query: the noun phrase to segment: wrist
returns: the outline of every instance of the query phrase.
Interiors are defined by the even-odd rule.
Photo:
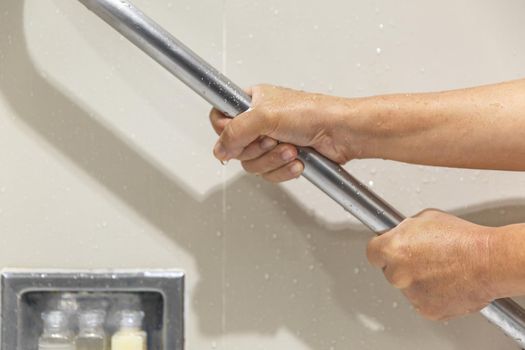
[[[516,296],[525,294],[525,272],[523,268],[525,261],[525,255],[523,251],[525,246],[525,229],[524,225],[509,225],[496,228],[491,228],[491,234],[488,261],[489,279],[489,287],[493,299]]]
[[[420,142],[428,141],[425,135],[429,130],[443,125],[447,120],[440,111],[440,100],[438,94],[396,94],[346,100],[345,107],[345,124],[349,145],[354,151],[355,158],[378,158],[407,161],[410,156],[410,151]]]

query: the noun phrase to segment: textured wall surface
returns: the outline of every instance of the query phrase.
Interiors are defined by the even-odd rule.
[[[242,173],[236,163],[223,167],[210,155],[215,139],[207,120],[208,105],[73,0],[1,0],[0,11],[0,267],[176,267],[187,272],[187,349],[512,349],[516,347],[478,314],[443,324],[422,320],[380,274],[367,266],[364,252],[370,233],[302,179],[282,186],[271,186]],[[243,85],[267,82],[303,89],[347,96],[449,89],[522,77],[525,54],[523,43],[525,2],[518,0],[415,1],[211,0],[135,0],[138,5],[196,51]],[[439,207],[480,223],[497,225],[525,220],[525,177],[519,173],[443,169],[369,160],[353,162],[346,167],[409,216],[426,207]]]

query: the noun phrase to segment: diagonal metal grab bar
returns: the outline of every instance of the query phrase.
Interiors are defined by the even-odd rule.
[[[83,4],[192,89],[215,107],[229,116],[234,117],[249,109],[251,102],[250,98],[244,91],[134,6],[128,0],[78,0]],[[305,165],[303,176],[333,199],[365,225],[377,234],[381,234],[395,227],[404,219],[402,215],[337,164],[327,159],[311,148],[299,147],[299,158]],[[480,311],[488,320],[500,328],[507,335],[516,341],[521,347],[525,349],[525,309],[510,299],[498,299]]]

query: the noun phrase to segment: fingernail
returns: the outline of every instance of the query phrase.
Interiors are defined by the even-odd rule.
[[[214,153],[216,157],[220,160],[224,161],[228,160],[227,158],[227,154],[226,150],[222,144],[223,143],[218,142],[215,146],[214,149]]]
[[[294,157],[294,153],[288,149],[281,154],[282,159],[285,161],[291,161]]]
[[[277,143],[274,139],[266,137],[261,142],[261,148],[265,150],[267,150],[273,148]]]
[[[300,175],[302,173],[303,169],[302,165],[296,162],[296,163],[291,166],[290,171],[295,175]]]

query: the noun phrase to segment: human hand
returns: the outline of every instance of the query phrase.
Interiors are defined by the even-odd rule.
[[[414,217],[406,219],[397,227],[381,236],[372,239],[368,246],[367,255],[371,264],[383,270],[386,278],[393,286],[400,289],[413,305],[424,317],[434,320],[446,319],[480,310],[496,297],[496,277],[494,272],[498,267],[491,254],[498,254],[494,240],[497,236],[496,229],[477,225],[437,210],[425,210]]]
[[[297,158],[297,150],[295,146],[307,146],[312,147],[325,156],[341,164],[353,158],[352,150],[349,146],[350,134],[346,130],[342,111],[348,102],[344,99],[324,95],[307,93],[268,85],[261,85],[251,88],[252,108],[234,119],[228,118],[216,109],[211,110],[210,119],[215,130],[220,136],[214,150],[215,156],[222,161],[237,159],[241,161],[244,168],[247,172],[259,174],[269,181],[279,182],[298,177],[305,168]]]

